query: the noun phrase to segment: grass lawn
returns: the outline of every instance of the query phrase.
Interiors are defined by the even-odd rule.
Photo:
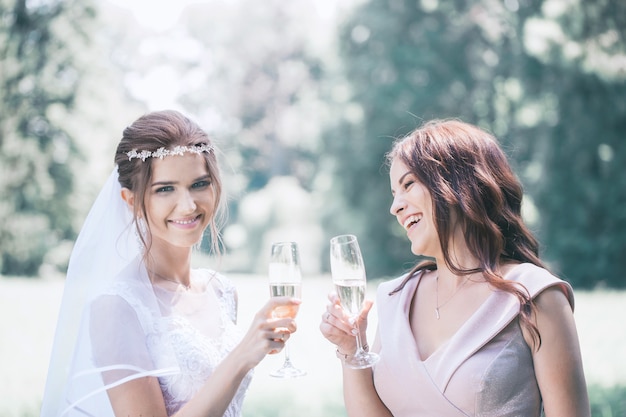
[[[41,280],[0,278],[0,417],[37,416],[45,380],[56,318],[63,288],[63,280],[59,277]],[[290,340],[292,360],[296,365],[309,371],[307,376],[293,380],[282,380],[268,376],[270,371],[280,366],[283,358],[281,354],[268,357],[258,366],[245,403],[244,417],[345,416],[342,407],[340,367],[332,346],[319,334],[318,323],[326,302],[326,294],[331,290],[330,277],[305,278],[303,285],[303,302],[298,318],[299,330]],[[576,317],[588,384],[609,387],[618,384],[626,386],[626,292],[621,291],[576,292]],[[268,290],[264,276],[231,275],[239,290],[240,307],[239,312],[240,325],[247,327],[255,312],[264,304]],[[370,340],[376,324],[375,309],[370,316]],[[375,285],[368,289],[370,298],[374,297]],[[281,404],[279,414],[274,407],[277,403]]]

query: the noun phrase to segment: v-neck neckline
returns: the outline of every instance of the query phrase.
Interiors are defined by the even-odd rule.
[[[507,294],[497,290],[492,290],[482,303],[461,325],[448,339],[437,347],[431,354],[424,358],[419,348],[417,341],[418,335],[414,334],[410,319],[411,311],[411,306],[417,293],[419,285],[424,277],[425,270],[420,275],[417,279],[409,281],[406,286],[410,286],[413,281],[411,288],[406,288],[407,299],[405,302],[405,323],[412,337],[413,346],[417,355],[418,362],[425,364],[429,362],[433,362],[439,356],[443,355],[449,346],[456,340],[464,337],[468,328],[475,328],[472,324],[481,317],[485,315],[484,311],[489,309],[491,305],[501,297]],[[511,275],[513,271],[523,264],[518,264],[511,267],[504,276],[504,280]]]

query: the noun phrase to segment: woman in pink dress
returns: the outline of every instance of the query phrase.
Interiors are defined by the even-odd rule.
[[[495,138],[478,127],[454,120],[428,122],[395,144],[388,155],[393,202],[390,211],[407,233],[412,253],[428,257],[403,276],[380,285],[377,292],[378,330],[372,348],[381,358],[372,368],[354,370],[343,365],[344,399],[349,416],[441,417],[484,416],[539,417],[543,411],[547,417],[589,417],[590,410],[577,333],[573,315],[574,300],[571,285],[548,272],[538,257],[538,243],[522,221],[522,187]],[[353,328],[336,295],[331,294],[327,310],[323,315],[320,330],[327,339],[337,346],[337,357],[348,358],[355,350]],[[372,302],[368,300],[358,320],[363,343],[367,344],[365,331]]]

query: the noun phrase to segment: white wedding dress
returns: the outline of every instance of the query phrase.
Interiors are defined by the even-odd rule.
[[[198,391],[219,364],[241,339],[241,332],[236,326],[236,293],[233,284],[223,276],[207,269],[193,270],[191,290],[170,282],[163,282],[163,286],[149,285],[143,264],[138,261],[129,265],[111,285],[91,303],[85,315],[89,319],[83,324],[89,328],[92,361],[86,363],[79,358],[88,356],[90,352],[81,353],[70,374],[65,415],[85,415],[104,416],[104,409],[112,413],[106,397],[106,390],[132,379],[147,376],[158,376],[168,414],[173,415]],[[251,378],[251,371],[243,381],[225,413],[224,417],[237,417],[241,415],[243,399]]]

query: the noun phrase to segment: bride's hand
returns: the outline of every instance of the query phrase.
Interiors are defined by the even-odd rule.
[[[333,292],[328,295],[329,301],[326,311],[322,315],[322,320],[320,326],[320,330],[324,337],[336,346],[341,353],[351,355],[356,351],[356,340],[355,335],[356,327],[355,322],[342,307],[338,295]],[[366,340],[367,318],[370,310],[373,304],[372,300],[365,300],[363,304],[363,308],[357,319],[363,345],[367,344]]]
[[[286,307],[292,309],[297,309],[301,301],[297,299],[289,297],[271,297],[263,307],[256,314],[247,332],[238,346],[242,349],[238,350],[245,356],[244,360],[248,361],[250,368],[255,366],[268,354],[272,354],[280,352],[284,347],[285,343],[289,338],[291,333],[296,332],[297,326],[294,318],[285,317],[279,318],[273,316],[273,311],[279,307]]]

